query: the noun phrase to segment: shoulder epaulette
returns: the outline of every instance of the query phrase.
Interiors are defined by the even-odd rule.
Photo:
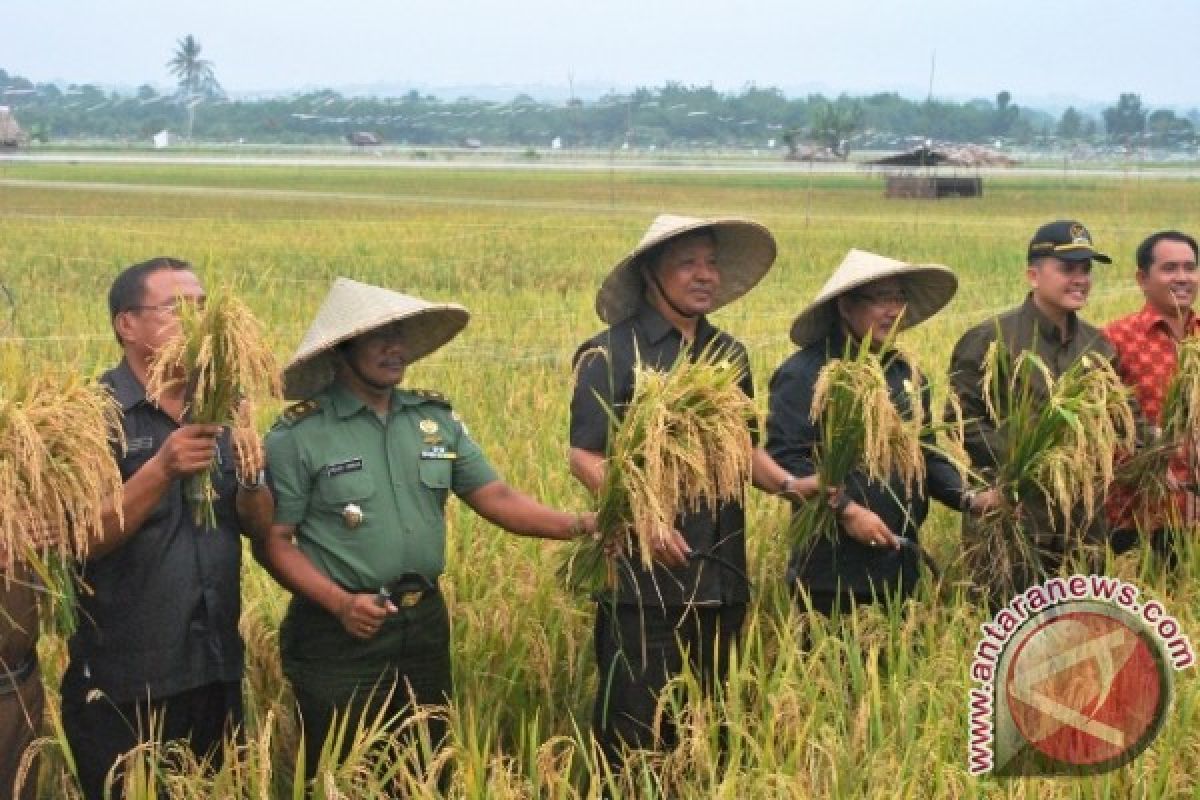
[[[453,407],[450,401],[443,393],[434,390],[413,388],[408,390],[409,392],[425,401],[441,405],[447,408]]]
[[[318,412],[321,407],[319,402],[314,399],[309,399],[294,404],[286,408],[281,414],[279,419],[279,423],[290,427]]]

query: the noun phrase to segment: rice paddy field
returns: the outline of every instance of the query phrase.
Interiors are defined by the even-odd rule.
[[[1024,246],[1036,225],[1062,216],[1082,219],[1116,264],[1098,268],[1086,317],[1099,323],[1140,307],[1132,259],[1136,244],[1153,229],[1197,229],[1200,181],[1074,175],[987,177],[981,200],[886,200],[880,177],[854,174],[480,170],[0,163],[0,279],[12,300],[0,322],[0,347],[18,353],[29,372],[60,364],[94,375],[119,357],[107,321],[105,293],[120,267],[160,254],[192,260],[210,285],[235,280],[283,359],[291,354],[335,275],[466,305],[474,315],[463,336],[410,370],[405,383],[446,393],[505,479],[554,505],[580,510],[590,501],[568,473],[566,435],[572,352],[602,326],[591,305],[606,270],[634,245],[656,212],[747,215],[766,224],[778,238],[781,253],[772,273],[750,294],[713,318],[750,348],[760,411],[765,411],[767,380],[790,351],[789,324],[851,247],[955,268],[960,291],[946,311],[900,339],[934,381],[942,383],[951,348],[966,327],[1022,299]],[[938,507],[921,535],[945,574],[903,612],[860,611],[838,627],[815,625],[807,652],[800,649],[803,621],[782,589],[788,512],[779,500],[753,492],[749,502],[751,573],[755,595],[734,677],[723,700],[688,706],[680,748],[665,756],[635,757],[618,795],[687,798],[899,797],[1108,798],[1200,797],[1200,690],[1193,669],[1177,674],[1174,705],[1156,742],[1134,762],[1104,776],[1008,779],[970,776],[967,769],[968,667],[986,613],[963,595],[957,515]],[[596,670],[590,647],[592,608],[555,581],[556,545],[505,536],[452,499],[446,591],[453,617],[456,696],[443,785],[448,796],[468,798],[596,798],[600,775],[587,738]],[[288,596],[252,561],[247,548],[243,585],[248,745],[220,775],[147,769],[136,797],[153,797],[158,786],[179,797],[299,797],[293,769],[297,738],[275,641]],[[1173,577],[1151,573],[1136,553],[1119,558],[1113,569],[1162,601],[1195,642],[1200,635],[1200,558],[1189,558]],[[66,655],[62,639],[47,633],[39,645],[51,706],[40,768],[41,797],[73,797],[68,760],[60,750],[54,696]],[[325,775],[315,797],[377,797],[369,758]],[[439,796],[436,779],[411,775],[398,765],[409,796]],[[716,757],[721,719],[731,748],[725,765]],[[258,422],[265,431],[278,408],[265,408]]]

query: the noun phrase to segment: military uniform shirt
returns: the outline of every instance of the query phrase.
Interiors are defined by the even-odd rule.
[[[464,496],[497,479],[497,475],[448,403],[435,394],[395,388],[384,420],[353,393],[336,382],[309,401],[292,407],[267,435],[266,450],[276,502],[275,523],[295,525],[298,547],[324,574],[350,591],[372,591],[406,573],[419,573],[432,580],[443,572],[445,560],[444,506],[449,492]],[[361,512],[361,521],[354,525],[355,512]]]

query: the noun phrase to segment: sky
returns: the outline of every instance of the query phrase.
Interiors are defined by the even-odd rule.
[[[1200,107],[1200,0],[1005,0],[996,3],[965,0],[866,0],[709,2],[705,0],[515,0],[511,2],[370,0],[206,0],[189,4],[133,0],[0,0],[0,68],[37,82],[96,83],[107,86],[174,85],[165,65],[179,37],[195,35],[225,89],[233,93],[383,86],[431,90],[489,86],[519,90],[537,86],[564,96],[572,79],[579,95],[657,85],[669,80],[736,91],[749,84],[780,87],[789,93],[898,91],[910,97],[925,98],[933,71],[933,95],[941,99],[964,100],[1009,90],[1015,102],[1044,108],[1082,102],[1110,105],[1121,92],[1139,92],[1146,106]]]

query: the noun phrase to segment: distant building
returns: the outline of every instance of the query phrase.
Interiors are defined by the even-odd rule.
[[[152,137],[153,145],[155,149],[164,149],[168,147],[170,143],[170,136],[169,131],[164,129],[156,133]]]
[[[362,147],[371,146],[378,146],[382,144],[382,140],[376,133],[365,131],[359,131],[348,134],[346,138],[351,145]]]
[[[25,144],[27,140],[10,108],[6,106],[0,106],[0,149],[13,149]]]

